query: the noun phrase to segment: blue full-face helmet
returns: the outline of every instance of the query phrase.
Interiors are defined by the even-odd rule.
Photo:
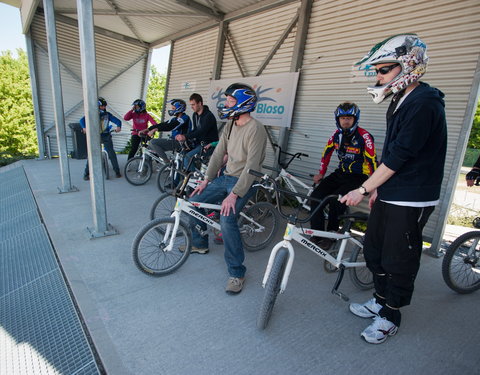
[[[234,83],[229,86],[225,91],[224,96],[231,96],[235,98],[237,102],[233,107],[228,108],[224,106],[218,108],[218,114],[221,119],[231,118],[235,118],[242,114],[254,111],[257,101],[257,97],[255,91],[249,86],[245,84],[239,83]]]
[[[186,103],[184,100],[180,99],[173,99],[168,102],[175,108],[173,109],[168,110],[168,114],[171,116],[174,116],[180,113],[184,113],[186,109]]]

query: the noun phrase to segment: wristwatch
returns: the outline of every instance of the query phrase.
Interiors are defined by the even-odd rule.
[[[358,190],[360,194],[364,196],[368,196],[369,195],[369,191],[368,193],[366,189],[363,185],[359,187]]]

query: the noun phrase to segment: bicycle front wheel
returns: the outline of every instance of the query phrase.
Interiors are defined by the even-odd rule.
[[[361,290],[366,290],[370,289],[374,287],[373,279],[373,275],[371,271],[365,266],[363,267],[353,267],[349,269],[349,275],[352,282],[354,286]],[[365,262],[363,251],[363,247],[353,244],[354,248],[352,249],[352,253],[350,258],[350,262]],[[363,243],[363,236],[359,241]]]
[[[480,231],[472,231],[464,234],[459,237],[451,244],[447,250],[442,263],[442,275],[446,284],[454,291],[461,294],[467,294],[480,289]]]
[[[261,330],[265,329],[270,319],[276,299],[280,290],[281,281],[282,281],[288,259],[288,251],[282,247],[276,254],[265,288],[264,298],[257,318],[257,328]]]
[[[175,222],[175,218],[160,218],[146,224],[139,232],[134,239],[132,247],[133,257],[135,264],[139,270],[149,275],[158,277],[166,275],[176,271],[185,262],[189,255],[191,250],[191,232],[181,221],[175,234],[172,232]],[[172,249],[168,249],[172,236],[174,236]]]
[[[152,169],[151,164],[148,160],[143,160],[143,157],[133,157],[126,163],[124,171],[124,175],[128,182],[136,186],[144,184],[150,180],[152,173]]]
[[[244,212],[247,217],[240,216],[239,222],[238,222],[243,244],[246,250],[251,252],[260,250],[266,247],[270,243],[277,233],[279,224],[279,219],[276,207],[269,203],[265,202],[259,202],[250,207]]]

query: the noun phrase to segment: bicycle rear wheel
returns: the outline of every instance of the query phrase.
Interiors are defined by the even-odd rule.
[[[247,209],[245,213],[248,218],[240,216],[238,223],[241,235],[242,241],[246,250],[251,252],[260,250],[267,246],[275,236],[277,232],[279,224],[279,218],[276,207],[269,203],[265,202],[261,202],[255,204]],[[248,220],[249,217],[252,221]]]
[[[456,292],[462,294],[467,294],[480,289],[480,231],[472,231],[464,234],[459,237],[451,244],[447,250],[442,263],[442,275],[446,285]]]
[[[162,192],[171,193],[176,189],[177,185],[174,181],[174,174],[170,165],[166,165],[162,167],[161,167],[158,174],[157,179],[157,185],[160,191]]]
[[[374,287],[373,279],[373,275],[371,271],[365,266],[363,267],[354,267],[349,269],[349,275],[352,282],[354,286],[361,290],[366,290],[370,289]],[[350,258],[350,262],[365,262],[363,251],[363,247],[357,245],[352,243],[354,247]],[[359,241],[363,243],[363,236]]]
[[[153,220],[160,218],[166,217],[170,217],[174,209],[176,202],[176,197],[168,193],[163,193],[154,202],[150,211],[150,219]]]
[[[265,286],[265,291],[263,299],[256,323],[258,329],[262,330],[266,328],[270,319],[276,299],[280,290],[281,281],[282,281],[288,259],[288,251],[282,247],[277,253],[274,260],[269,277]]]
[[[124,171],[124,175],[128,182],[136,186],[145,184],[150,179],[152,174],[152,170],[151,163],[147,160],[143,161],[143,157],[133,157],[126,163]]]
[[[105,153],[107,152],[102,151],[102,165],[104,170],[105,178],[106,179],[108,180],[110,176],[109,172],[108,155]]]
[[[165,250],[170,242],[172,235],[172,230],[175,223],[175,218],[159,218],[148,223],[139,231],[134,240],[132,246],[133,259],[138,269],[149,275],[158,277],[166,275],[176,271],[185,262],[189,255],[191,250],[191,234],[190,229],[180,222],[173,242],[173,246],[171,250]],[[166,235],[167,231],[171,234]]]

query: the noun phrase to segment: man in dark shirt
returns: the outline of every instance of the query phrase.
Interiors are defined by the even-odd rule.
[[[193,130],[186,134],[177,136],[177,140],[182,141],[187,141],[194,146],[193,149],[186,154],[184,160],[184,169],[188,166],[192,157],[200,152],[202,147],[201,142],[205,146],[213,142],[217,142],[219,139],[216,118],[206,105],[203,104],[203,99],[201,95],[193,92],[189,99],[190,106],[193,111],[192,120]],[[190,164],[190,171],[194,171],[194,166]]]
[[[439,201],[447,144],[447,132],[443,93],[425,83],[418,81],[425,72],[428,60],[425,43],[415,34],[402,34],[391,37],[376,45],[357,65],[373,65],[377,73],[377,85],[367,88],[375,103],[380,103],[387,97],[394,94],[387,112],[387,129],[381,163],[373,175],[358,188],[348,193],[340,200],[348,205],[357,205],[369,193],[371,210],[364,242],[364,253],[367,266],[373,273],[375,292],[372,299],[363,304],[351,303],[350,312],[364,318],[374,318],[374,322],[360,334],[367,342],[377,344],[396,334],[401,321],[400,308],[410,304],[414,288],[414,282],[419,268],[422,249],[422,231],[430,215]]]

